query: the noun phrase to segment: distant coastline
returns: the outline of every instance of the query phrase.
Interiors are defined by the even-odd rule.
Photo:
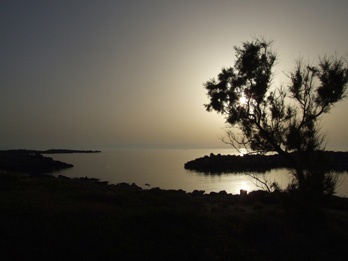
[[[60,154],[79,153],[99,153],[102,151],[98,150],[81,150],[63,149],[56,149],[40,150],[36,150],[18,149],[14,149],[12,150],[1,150],[0,152],[11,153],[15,153],[34,154]]]

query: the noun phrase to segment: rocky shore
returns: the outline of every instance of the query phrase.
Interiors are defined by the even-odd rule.
[[[207,194],[201,191],[186,192],[182,190],[142,189],[136,185],[124,183],[109,185],[96,179],[57,177],[43,174],[40,178],[20,174],[0,173],[0,240],[2,248],[1,258],[6,260],[236,260],[346,260],[346,246],[348,242],[347,199],[334,197],[322,207],[318,208],[307,206],[303,211],[294,206],[290,195],[255,191],[245,195],[234,195],[221,191]]]
[[[281,156],[277,154],[273,155],[245,155],[241,156],[237,155],[230,155],[210,154],[209,156],[205,156],[188,162],[184,165],[185,169],[201,172],[212,174],[231,172],[264,172],[273,169],[290,167],[289,162]],[[330,164],[329,168],[334,171],[348,171],[348,152],[321,151],[325,158],[330,160]]]

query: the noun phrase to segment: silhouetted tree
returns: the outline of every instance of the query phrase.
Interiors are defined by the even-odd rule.
[[[320,58],[317,66],[305,65],[301,60],[297,62],[295,69],[288,75],[290,82],[287,87],[272,87],[273,70],[277,57],[272,48],[272,41],[266,41],[262,39],[256,39],[252,41],[244,42],[242,47],[235,47],[236,57],[234,67],[224,68],[218,76],[217,80],[213,79],[204,84],[210,101],[205,106],[208,111],[215,111],[226,116],[227,130],[227,139],[223,141],[230,144],[237,149],[244,148],[250,152],[259,153],[276,152],[285,157],[292,163],[296,189],[297,188],[306,195],[316,196],[333,193],[335,186],[335,180],[332,175],[324,165],[313,164],[313,159],[317,162],[323,162],[318,151],[322,149],[323,139],[318,126],[318,120],[331,109],[334,105],[345,97],[348,80],[348,70],[342,58],[324,56]]]

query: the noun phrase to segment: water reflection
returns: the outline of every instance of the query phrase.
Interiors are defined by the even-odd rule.
[[[187,161],[213,153],[222,153],[222,151],[206,150],[155,150],[151,151],[123,151],[103,152],[96,154],[62,154],[50,155],[55,159],[70,163],[75,167],[56,173],[70,177],[84,177],[97,178],[103,181],[107,181],[112,184],[116,184],[121,182],[134,183],[146,189],[156,187],[164,189],[180,189],[190,192],[194,190],[203,190],[207,193],[214,192],[218,192],[224,190],[229,193],[239,194],[241,188],[250,191],[259,189],[254,179],[242,173],[226,173],[218,175],[208,175],[191,171],[185,170],[183,166]],[[265,178],[270,182],[276,181],[281,188],[286,188],[291,178],[288,169],[277,169],[264,173]],[[348,178],[343,178],[341,184],[337,189],[337,194],[341,196],[348,196]],[[348,172],[339,175],[341,177],[346,177]],[[226,150],[224,154],[232,154],[230,150]]]
[[[226,173],[217,175],[198,173],[194,175],[201,176],[206,176],[207,183],[201,184],[204,189],[207,193],[214,191],[217,192],[223,190],[233,194],[239,194],[241,189],[246,190],[249,192],[255,190],[263,189],[264,190],[266,189],[265,185],[258,181],[249,174],[245,173],[235,174],[237,173]],[[280,189],[286,189],[290,182],[292,181],[293,177],[290,171],[284,168],[285,169],[274,169],[270,171],[263,173],[255,173],[256,177],[269,186],[274,182],[276,182]],[[338,183],[335,194],[339,196],[348,197],[348,172],[343,172],[338,174]]]

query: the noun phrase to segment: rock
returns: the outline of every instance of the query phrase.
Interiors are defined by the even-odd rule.
[[[226,196],[227,194],[228,193],[224,190],[223,190],[218,193],[218,194],[222,196]]]
[[[193,196],[203,196],[205,192],[204,190],[194,190],[192,193]]]
[[[246,196],[248,194],[247,191],[247,190],[240,189],[240,196]]]

